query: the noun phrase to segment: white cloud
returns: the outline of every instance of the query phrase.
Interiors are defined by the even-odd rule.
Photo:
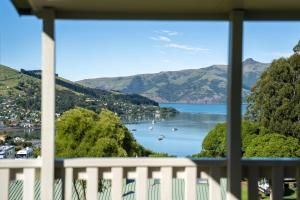
[[[193,47],[186,45],[179,44],[173,43],[171,43],[167,45],[167,47],[172,48],[179,49],[192,52],[206,52],[210,50],[208,49],[197,47]]]
[[[154,37],[150,37],[150,39],[157,41],[166,42],[171,42],[171,39],[165,36],[158,36]]]
[[[154,36],[151,36],[150,39],[156,41],[163,42],[164,44],[162,47],[177,49],[194,53],[203,52],[207,52],[210,50],[208,49],[197,47],[181,44],[180,44],[173,42],[173,37],[171,40],[170,37],[175,36],[179,34],[179,32],[168,30],[161,30],[159,31],[153,31],[158,35]],[[166,54],[165,51],[160,51],[161,54]]]
[[[161,32],[166,34],[170,36],[175,36],[179,34],[179,32],[168,30],[161,30]]]

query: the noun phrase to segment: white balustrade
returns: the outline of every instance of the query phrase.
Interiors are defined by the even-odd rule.
[[[92,200],[98,199],[99,195],[98,186],[99,179],[107,179],[111,180],[111,194],[113,200],[119,200],[123,199],[123,183],[124,179],[135,179],[135,198],[139,200],[148,200],[148,180],[153,179],[160,179],[160,199],[172,200],[174,194],[172,186],[173,179],[184,179],[184,198],[187,200],[197,200],[197,192],[196,188],[198,178],[206,179],[209,187],[208,194],[209,199],[219,200],[222,199],[220,181],[221,178],[226,178],[226,160],[214,159],[207,159],[193,160],[186,158],[81,158],[79,159],[71,159],[57,160],[55,164],[56,175],[63,180],[63,198],[66,200],[71,200],[74,184],[78,180],[86,180],[86,195],[87,199]],[[272,196],[272,200],[282,199],[283,191],[283,182],[284,178],[295,178],[299,182],[300,177],[299,173],[300,160],[296,159],[258,160],[251,159],[247,160],[242,160],[243,178],[248,178],[248,199],[258,199],[258,180],[263,177],[271,180]],[[0,160],[0,199],[5,200],[9,199],[9,189],[10,181],[17,180],[23,181],[23,199],[33,200],[35,198],[36,184],[36,180],[40,180],[41,160]]]
[[[1,200],[5,200],[9,199],[9,185],[11,180],[19,180],[24,182],[23,187],[23,193],[24,199],[29,200],[34,200],[35,183],[37,171],[40,172],[41,164],[40,160],[36,159],[36,160],[32,159],[24,160],[15,160],[9,159],[7,160],[0,160],[0,198]]]

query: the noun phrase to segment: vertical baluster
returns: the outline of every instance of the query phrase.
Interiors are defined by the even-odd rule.
[[[23,172],[24,176],[23,185],[23,199],[30,200],[34,200],[35,182],[35,169],[33,168],[25,168]]]
[[[65,171],[65,176],[64,189],[65,187],[64,192],[64,200],[72,200],[73,186],[73,168],[66,168]]]
[[[297,177],[296,176],[297,186],[297,200],[300,200],[300,169],[298,166],[297,169],[295,170],[297,170],[296,175]]]
[[[9,192],[9,169],[0,169],[0,180],[1,184],[0,189],[0,199],[3,200],[8,200]]]
[[[146,167],[138,167],[136,171],[137,175],[136,182],[136,189],[135,187],[136,195],[136,199],[141,200],[147,200],[148,192],[147,188],[148,172],[148,168]]]
[[[196,200],[197,198],[196,188],[197,180],[197,167],[186,167],[185,170],[185,200]]]
[[[96,168],[87,168],[87,199],[90,200],[95,200],[97,199],[98,189],[98,169]]]
[[[112,195],[112,199],[115,200],[122,200],[122,189],[123,173],[123,168],[121,167],[113,167],[112,170],[112,189],[111,191]]]
[[[161,170],[162,175],[161,182],[161,199],[164,200],[171,200],[172,198],[172,167],[162,167]]]
[[[208,180],[209,186],[209,199],[212,200],[221,200],[221,196],[220,181],[220,168],[218,167],[211,167],[209,170],[209,176]]]
[[[248,167],[248,200],[257,200],[258,198],[258,167],[252,166],[254,167]]]
[[[282,200],[283,198],[283,168],[281,167],[272,167],[272,182],[271,180],[272,186],[272,200]]]

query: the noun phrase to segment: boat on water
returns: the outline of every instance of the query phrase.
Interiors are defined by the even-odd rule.
[[[173,133],[174,132],[178,130],[178,128],[172,128]]]
[[[160,135],[158,139],[160,141],[164,139],[166,137],[164,135]]]
[[[151,126],[150,125],[149,130],[153,130],[153,127]]]
[[[135,129],[130,130],[133,131],[137,131],[137,129],[133,128]]]

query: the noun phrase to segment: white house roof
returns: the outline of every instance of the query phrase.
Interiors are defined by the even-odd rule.
[[[3,145],[5,146],[0,146],[0,154],[3,154],[7,151],[14,148],[14,146],[10,145]]]
[[[34,15],[38,16],[43,8],[49,7],[55,9],[56,13],[56,18],[61,19],[193,19],[224,20],[228,19],[230,11],[234,9],[240,9],[245,11],[245,20],[299,20],[300,18],[300,0],[11,0],[19,13],[19,14]]]
[[[25,147],[27,148],[22,149],[17,152],[17,154],[27,154],[33,152],[33,149],[29,147]]]

